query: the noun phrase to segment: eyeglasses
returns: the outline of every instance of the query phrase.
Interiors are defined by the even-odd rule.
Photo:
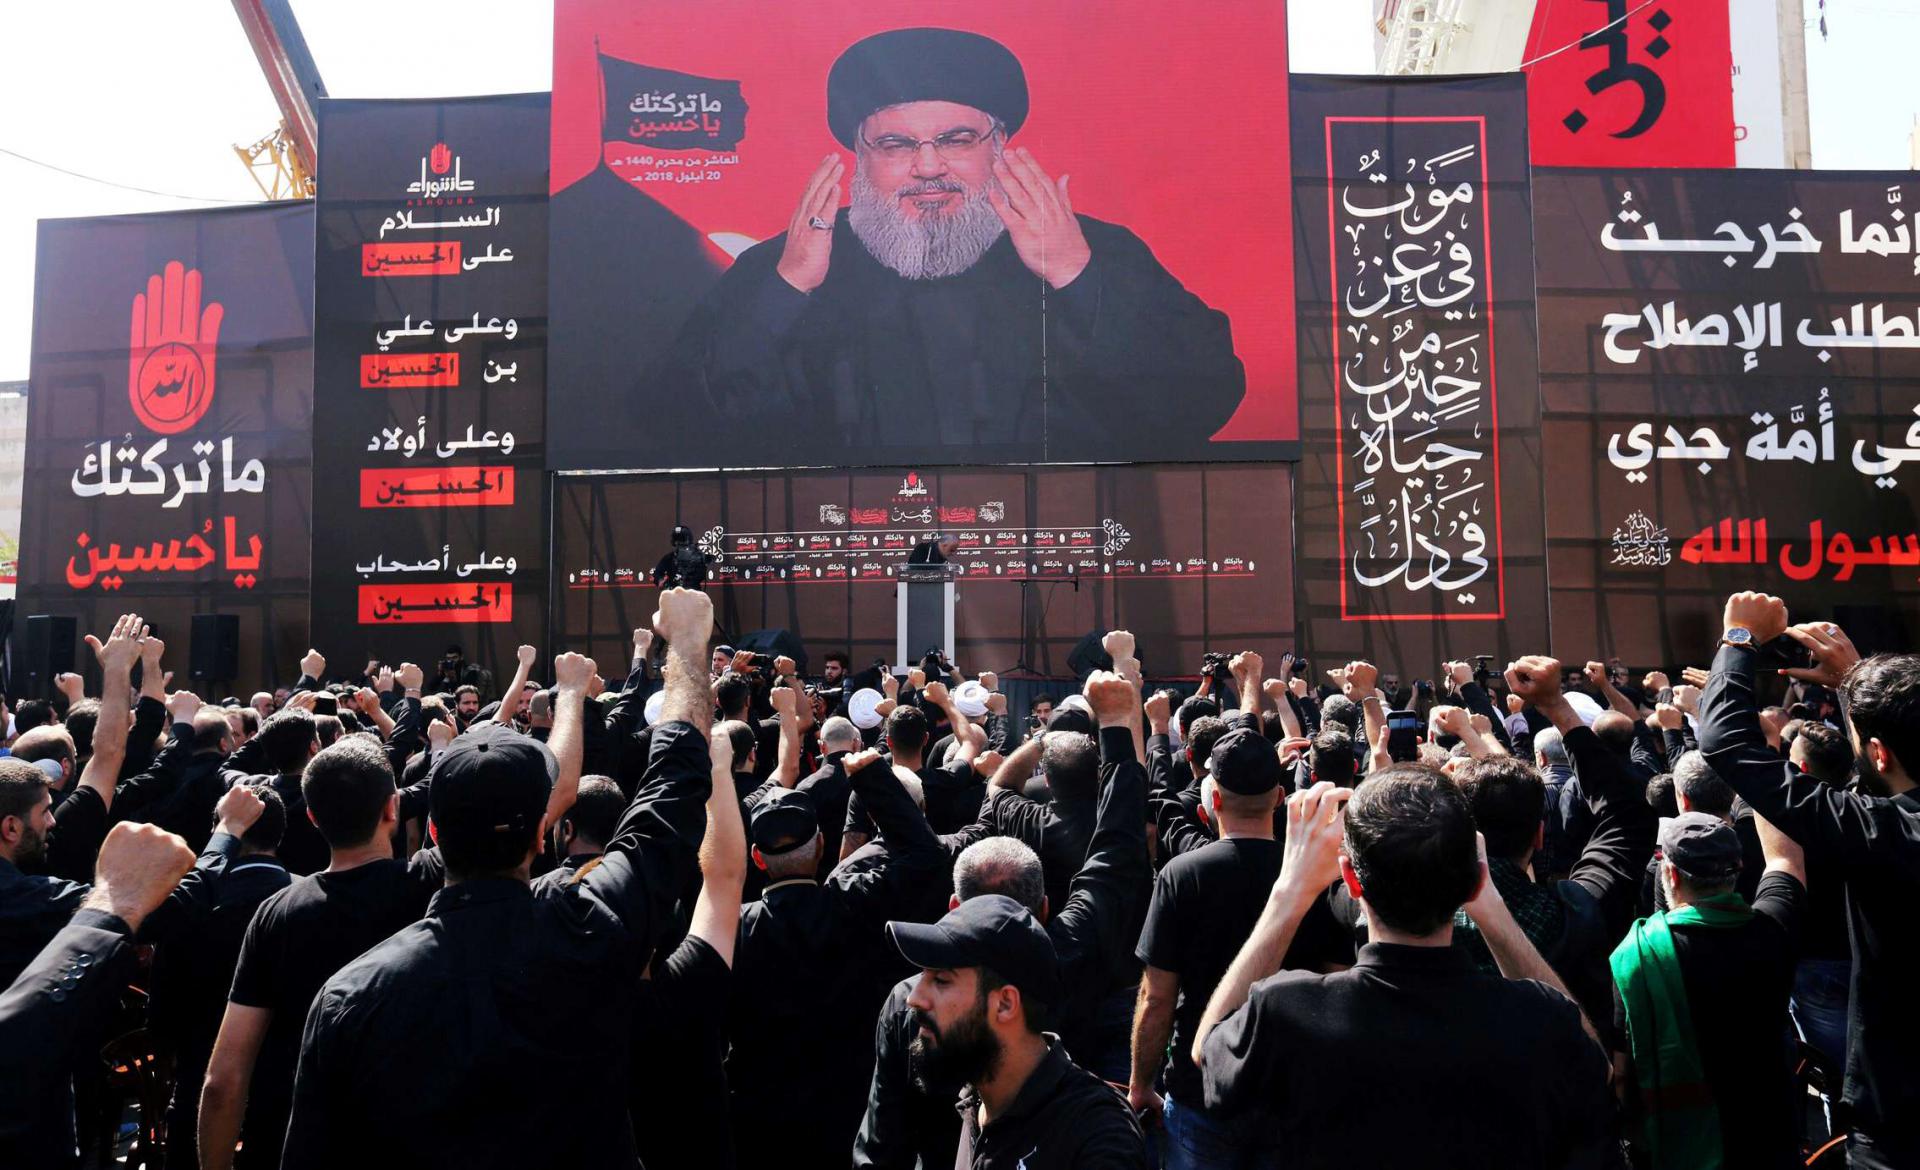
[[[969,157],[991,138],[997,129],[996,125],[984,131],[968,128],[962,128],[949,131],[930,139],[919,139],[903,135],[885,135],[873,140],[862,140],[867,147],[888,162],[900,163],[915,157],[923,146],[931,146],[941,158],[950,161]]]

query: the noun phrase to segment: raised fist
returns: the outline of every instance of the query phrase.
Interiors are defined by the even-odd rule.
[[[881,686],[884,698],[888,700],[896,700],[901,686],[899,677],[888,671],[882,675]]]
[[[1506,696],[1506,705],[1510,715],[1519,715],[1524,709],[1527,703],[1520,695],[1510,694]]]
[[[516,652],[518,664],[531,669],[537,655],[537,649],[531,645],[519,645]]]
[[[401,687],[406,691],[415,691],[421,688],[423,681],[423,673],[422,668],[415,664],[403,661],[395,677]]]
[[[219,830],[233,836],[240,836],[257,821],[264,811],[265,803],[252,786],[245,783],[236,783],[227,789],[216,805],[215,814]]]
[[[923,690],[927,684],[926,674],[923,669],[917,667],[909,669],[906,680],[906,687],[911,690]]]
[[[302,675],[318,680],[323,677],[326,667],[326,658],[315,649],[310,649],[301,659],[299,664]]]
[[[1462,738],[1471,725],[1467,711],[1461,707],[1441,705],[1431,709],[1429,718],[1432,726],[1440,733]]]
[[[1243,651],[1233,656],[1229,663],[1229,669],[1235,681],[1243,681],[1247,678],[1260,676],[1264,669],[1264,661],[1261,655],[1253,651]]]
[[[782,687],[777,687],[772,689],[768,697],[774,711],[784,719],[794,717],[798,708],[794,692],[790,688]]]
[[[431,751],[437,752],[445,749],[455,736],[455,730],[447,721],[435,718],[428,721],[427,728],[427,737]]]
[[[856,774],[877,761],[881,758],[881,753],[876,749],[870,748],[859,752],[850,754],[843,758],[842,765],[844,771],[850,776]]]
[[[797,673],[797,663],[789,656],[781,655],[774,659],[773,669],[776,676],[782,679],[790,678]]]
[[[584,693],[589,678],[595,671],[594,660],[574,652],[566,652],[556,656],[554,663],[555,686],[558,690]],[[681,644],[676,638],[673,644]]]
[[[97,856],[93,885],[82,907],[103,910],[116,916],[136,931],[146,916],[160,906],[182,877],[194,866],[195,854],[181,838],[150,824],[125,822],[112,826]]]
[[[936,708],[944,708],[948,705],[950,698],[949,690],[944,683],[936,681],[926,685],[923,691],[923,698],[927,704]]]
[[[1673,689],[1673,706],[1687,714],[1697,714],[1698,704],[1701,692],[1699,687],[1689,684],[1683,684]]]
[[[1678,731],[1682,725],[1683,713],[1679,707],[1671,704],[1663,703],[1657,705],[1654,713],[1648,721],[1655,727],[1664,731]]]
[[[165,650],[165,643],[159,638],[149,633],[140,649],[140,659],[146,672],[151,672],[157,670]]]
[[[1608,683],[1608,677],[1606,667],[1598,661],[1587,661],[1583,668],[1583,674],[1587,682],[1597,689],[1604,688]]]
[[[1171,716],[1171,699],[1165,691],[1158,691],[1146,700],[1144,707],[1145,715],[1152,726],[1163,726]]]
[[[1089,677],[1084,688],[1084,694],[1100,726],[1108,726],[1124,723],[1131,719],[1140,702],[1137,689],[1125,678],[1113,672],[1095,671]]]
[[[977,678],[982,687],[990,692],[994,692],[998,690],[998,678],[996,673],[992,672],[984,672]]]
[[[175,260],[164,267],[162,274],[149,276],[146,291],[135,295],[132,305],[129,353],[129,402],[141,423],[159,434],[175,434],[197,425],[210,406],[214,393],[220,328],[224,310],[219,302],[208,302],[202,310],[202,273]]]
[[[633,656],[644,659],[649,653],[653,640],[653,635],[651,631],[645,628],[635,628],[632,633]]]
[[[999,751],[988,750],[976,756],[973,765],[976,773],[983,776],[990,777],[999,770],[1004,761],[1003,755]]]
[[[1008,699],[1005,694],[996,691],[989,693],[987,700],[988,711],[995,715],[1006,715],[1008,708]]]
[[[355,695],[356,704],[361,711],[369,713],[379,708],[378,696],[372,688],[360,687]]]
[[[1462,687],[1473,681],[1473,671],[1469,664],[1462,662],[1447,663],[1446,672],[1447,678],[1455,688]]]
[[[190,723],[201,708],[203,703],[195,694],[183,690],[174,692],[167,698],[167,707],[171,723]]]
[[[712,734],[709,739],[709,750],[711,773],[717,777],[731,774],[733,767],[733,754],[732,737],[728,734]]]
[[[1643,689],[1650,694],[1655,694],[1660,690],[1668,688],[1671,684],[1668,676],[1664,671],[1655,670],[1647,673],[1642,680]]]
[[[1522,657],[1510,663],[1505,675],[1509,689],[1527,703],[1537,708],[1561,699],[1561,663],[1557,660],[1547,656],[1531,655]]]
[[[1363,661],[1355,661],[1347,664],[1341,673],[1347,696],[1357,702],[1361,702],[1375,693],[1378,677],[1378,670],[1373,664]]]
[[[673,588],[661,591],[651,627],[655,633],[666,638],[670,646],[696,654],[702,653],[711,633],[713,617],[711,598],[701,590]]]
[[[1124,630],[1114,630],[1105,634],[1102,640],[1102,649],[1116,662],[1122,659],[1135,657],[1136,645],[1134,635]]]
[[[1767,643],[1783,635],[1788,627],[1788,610],[1781,598],[1757,592],[1738,592],[1729,597],[1724,610],[1724,627],[1730,629],[1738,627],[1750,630],[1756,647]]]

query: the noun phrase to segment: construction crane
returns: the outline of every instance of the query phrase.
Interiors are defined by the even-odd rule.
[[[267,200],[313,198],[317,165],[317,123],[314,104],[327,94],[288,0],[231,0],[282,116],[279,125],[272,133],[249,145],[233,147]]]

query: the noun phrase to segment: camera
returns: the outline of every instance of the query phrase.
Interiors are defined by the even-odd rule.
[[[1219,685],[1230,685],[1232,681],[1231,670],[1229,666],[1231,655],[1216,651],[1206,651],[1203,656],[1201,675],[1212,679]]]

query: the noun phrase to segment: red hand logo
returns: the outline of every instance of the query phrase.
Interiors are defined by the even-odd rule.
[[[146,291],[135,295],[132,308],[129,360],[129,402],[141,422],[156,433],[174,434],[194,426],[206,414],[214,393],[218,335],[224,311],[218,302],[201,307],[202,276],[176,261],[167,263],[163,275],[150,276]]]
[[[451,164],[451,156],[449,147],[442,141],[434,145],[431,150],[429,158],[429,164],[433,174],[446,174]]]

